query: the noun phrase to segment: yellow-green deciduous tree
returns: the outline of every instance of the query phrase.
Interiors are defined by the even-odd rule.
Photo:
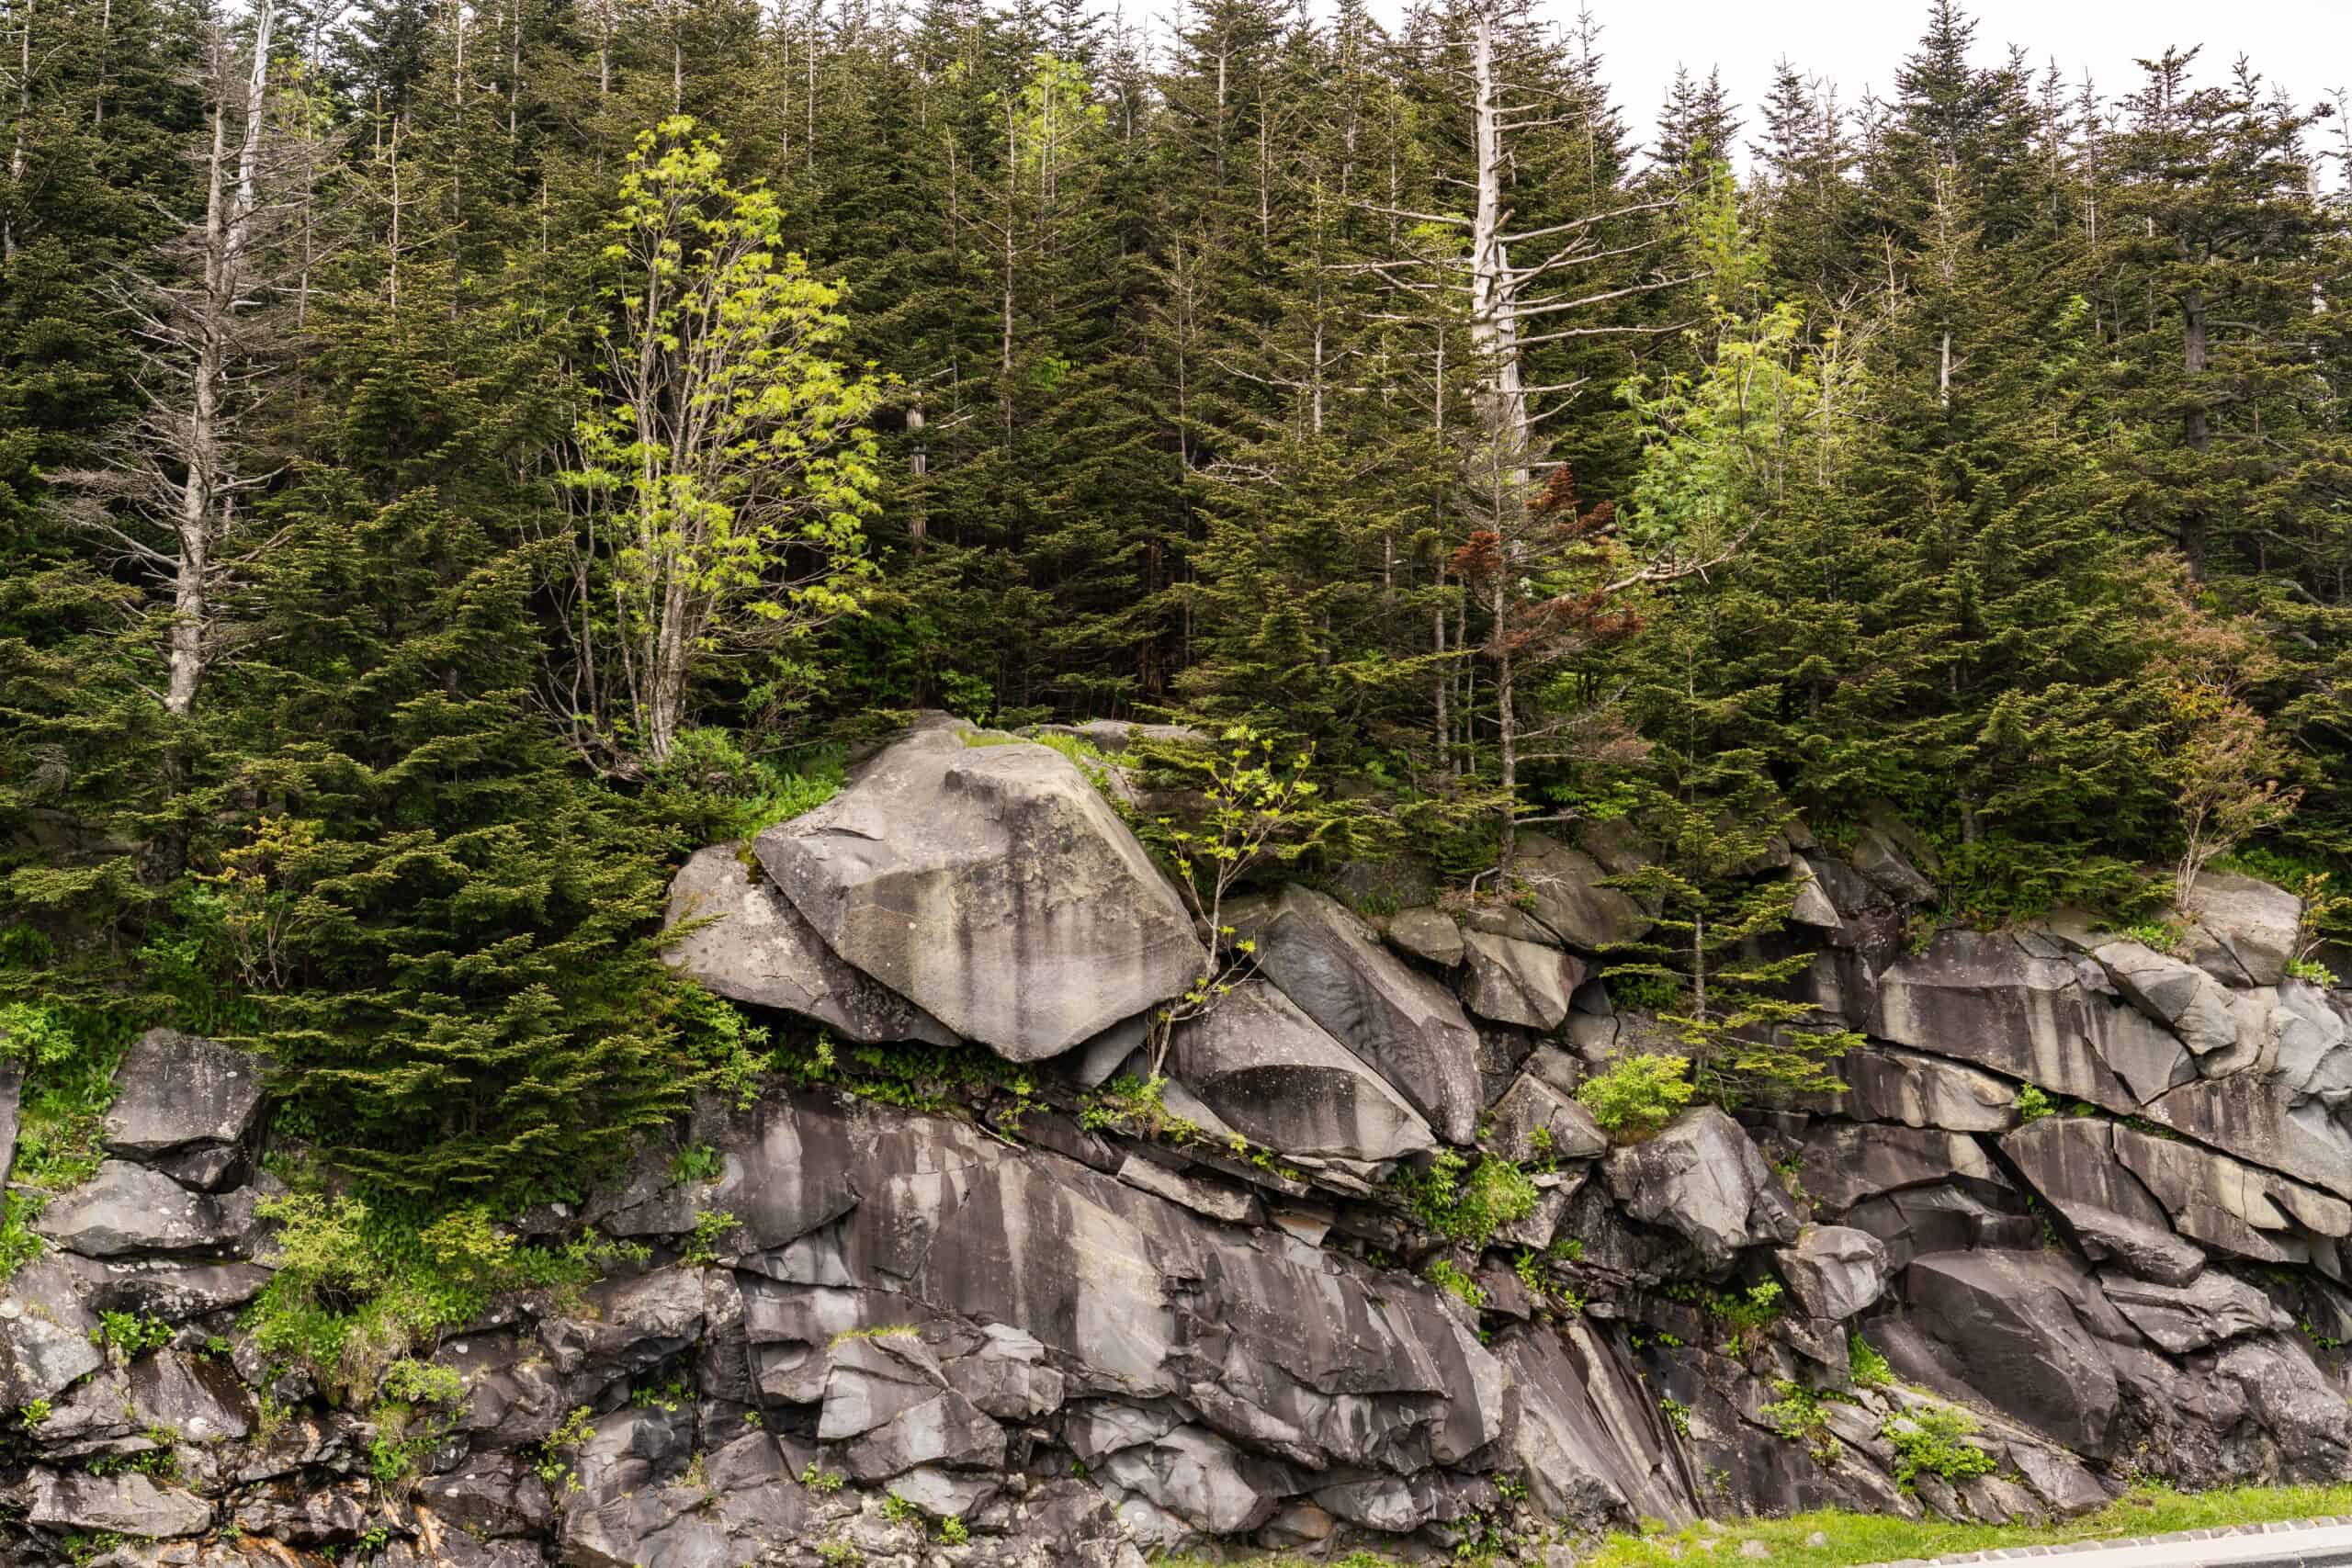
[[[620,773],[662,766],[685,726],[696,677],[730,662],[776,654],[855,605],[873,571],[863,536],[877,484],[876,442],[867,423],[881,397],[880,384],[829,355],[845,327],[840,288],[813,276],[804,258],[783,245],[783,209],[765,188],[736,189],[722,174],[722,142],[695,137],[694,119],[681,115],[640,135],[623,178],[605,256],[612,268],[601,376],[573,429],[573,464],[565,476],[575,524],[559,580],[572,645],[552,694],[584,750]]]

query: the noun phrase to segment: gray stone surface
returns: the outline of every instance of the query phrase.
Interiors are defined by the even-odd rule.
[[[1962,1061],[2128,1115],[2198,1075],[2187,1048],[2136,1010],[2085,990],[2075,959],[2031,951],[2018,935],[1950,930],[1939,933],[1925,952],[1904,957],[1877,977],[1870,996],[1855,999],[1858,1025],[1886,1041]]]
[[[1609,872],[1586,850],[1570,848],[1543,833],[1525,830],[1519,835],[1514,874],[1533,897],[1530,917],[1557,940],[1582,952],[1594,953],[1639,938],[1654,924],[1655,914],[1624,890],[1600,886]]]
[[[2173,1355],[2186,1354],[2245,1334],[2291,1327],[2293,1320],[2256,1287],[2215,1269],[2202,1273],[2193,1282],[2176,1286],[2157,1283],[2110,1271],[2099,1277],[2102,1292],[2118,1311],[2160,1348]]]
[[[910,1040],[954,1044],[955,1034],[919,1007],[836,956],[811,925],[733,845],[714,845],[691,856],[673,884],[666,921],[671,927],[708,920],[665,950],[664,958],[718,994],[748,1004],[797,1013],[824,1022],[852,1040],[869,1043]]]
[[[1585,1107],[1536,1067],[1521,1074],[1492,1109],[1489,1146],[1508,1158],[1523,1165],[1544,1161],[1595,1158],[1608,1152],[1609,1139]]]
[[[1467,1010],[1487,1020],[1547,1032],[1557,1029],[1567,1018],[1571,998],[1587,975],[1584,964],[1554,947],[1476,931],[1462,933],[1468,968],[1460,991]]]
[[[209,1529],[214,1516],[208,1504],[182,1490],[160,1486],[135,1470],[103,1477],[36,1469],[31,1475],[27,1518],[33,1524],[56,1529],[113,1533],[147,1539],[187,1537]]]
[[[1832,1102],[1836,1112],[1848,1117],[1964,1133],[1997,1133],[2014,1124],[2017,1119],[2015,1085],[1995,1075],[1936,1056],[1883,1046],[1871,1046],[1848,1053],[1836,1070],[1848,1089]]]
[[[1983,1251],[1928,1255],[1914,1259],[1905,1280],[1903,1320],[1931,1346],[1937,1360],[1925,1367],[1895,1361],[1898,1373],[1937,1384],[1958,1387],[2082,1455],[2107,1455],[2121,1399],[2114,1371],[2084,1321],[2080,1304],[2096,1287],[2061,1255],[2048,1252]],[[1892,1360],[1902,1339],[1883,1337]]]
[[[1387,1081],[1266,980],[1250,978],[1237,986],[1204,1015],[1177,1026],[1170,1046],[1167,1070],[1228,1125],[1256,1143],[1283,1153],[1384,1163],[1430,1149],[1436,1141],[1427,1122]]]
[[[1968,1134],[1893,1124],[1823,1122],[1807,1131],[1801,1153],[1800,1175],[1804,1190],[1826,1213],[1839,1214],[1869,1197],[1904,1188],[1968,1180],[1989,1186],[2005,1185],[1980,1145]]]
[[[1705,1270],[1723,1269],[1743,1246],[1796,1241],[1801,1224],[1775,1174],[1739,1125],[1713,1106],[1687,1112],[1649,1141],[1612,1150],[1602,1164],[1610,1189],[1623,1210],[1636,1219],[1676,1233],[1692,1245]]]
[[[2119,941],[2100,945],[2092,954],[2120,992],[2151,1019],[2167,1029],[2199,1058],[2200,1070],[2215,1076],[2208,1061],[2229,1062],[2239,1042],[2239,1026],[2229,992],[2202,969],[2131,941]]]
[[[1204,957],[1189,914],[1130,831],[1071,761],[1030,742],[970,748],[953,729],[919,729],[864,764],[831,802],[759,835],[754,851],[776,886],[835,953],[962,1035],[1018,1062],[1052,1056],[1182,990],[1200,976]]]
[[[238,1252],[248,1245],[254,1230],[255,1194],[248,1188],[220,1196],[191,1191],[161,1173],[120,1160],[107,1160],[90,1180],[51,1201],[41,1213],[36,1228],[65,1249],[92,1258],[141,1255],[220,1255]]]
[[[0,1055],[0,1180],[5,1180],[11,1168],[19,1125],[19,1100],[24,1076],[22,1064],[13,1057]],[[5,1045],[6,1036],[0,1033],[0,1045]]]
[[[2181,913],[2188,927],[2193,961],[2225,985],[2276,986],[2284,976],[2286,962],[2291,957],[2300,933],[2301,900],[2292,893],[2259,879],[2209,869],[2199,874]]]
[[[89,1337],[97,1325],[96,1314],[81,1301],[71,1269],[59,1258],[44,1255],[27,1263],[0,1283],[0,1407],[16,1408],[53,1396],[101,1365],[103,1359]]]
[[[1277,896],[1242,900],[1229,907],[1229,920],[1245,938],[1255,941],[1260,972],[1312,1021],[1374,1068],[1417,1109],[1442,1138],[1454,1143],[1470,1143],[1482,1105],[1478,1038],[1452,993],[1381,946],[1364,922],[1330,897],[1293,884]]]
[[[1465,951],[1464,935],[1454,919],[1439,908],[1424,906],[1404,909],[1382,922],[1382,934],[1399,951],[1446,968],[1462,964]]]
[[[151,1159],[172,1153],[240,1145],[250,1134],[261,1104],[265,1087],[261,1063],[241,1050],[175,1031],[156,1028],[141,1035],[125,1054],[115,1073],[116,1097],[106,1117],[105,1140],[108,1151],[129,1157]],[[208,1186],[228,1172],[230,1161],[224,1159],[207,1165]]]
[[[1774,1261],[1792,1298],[1808,1316],[1827,1320],[1849,1319],[1872,1306],[1884,1293],[1892,1273],[1884,1245],[1867,1232],[1847,1226],[1807,1225],[1793,1245],[1775,1251]]]

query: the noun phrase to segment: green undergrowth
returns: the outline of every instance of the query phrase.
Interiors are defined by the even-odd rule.
[[[976,1044],[940,1045],[917,1042],[842,1046],[821,1032],[812,1039],[785,1041],[768,1059],[773,1069],[796,1081],[834,1087],[853,1096],[909,1111],[936,1113],[955,1110],[971,1099],[1005,1093],[1011,1101],[997,1112],[998,1123],[1014,1131],[1035,1100],[1035,1084],[1025,1071]]]
[[[696,842],[746,840],[779,822],[794,818],[828,802],[844,782],[844,754],[836,747],[808,748],[793,754],[790,767],[775,760],[748,758],[735,739],[722,730],[695,729],[681,736],[670,762],[647,782],[645,804],[651,816],[676,825]]]
[[[589,1235],[559,1248],[526,1244],[496,1227],[486,1210],[468,1205],[428,1218],[396,1203],[299,1190],[262,1201],[261,1213],[280,1226],[266,1259],[277,1269],[244,1319],[258,1348],[276,1362],[306,1366],[332,1402],[359,1404],[373,1396],[391,1371],[437,1334],[472,1320],[498,1295],[524,1290],[548,1290],[564,1296],[596,1279],[607,1263],[635,1251]]]
[[[1019,743],[1035,743],[1057,752],[1075,764],[1097,792],[1108,798],[1115,798],[1110,784],[1114,764],[1096,745],[1077,737],[1050,731],[1023,735],[988,730],[964,732],[963,739],[967,748],[983,748]]]
[[[1899,1517],[1826,1509],[1779,1518],[1741,1518],[1698,1524],[1679,1530],[1654,1528],[1640,1534],[1614,1533],[1579,1559],[1580,1568],[1680,1568],[1719,1557],[1736,1558],[1740,1542],[1760,1541],[1778,1568],[1838,1568],[2011,1548],[2110,1540],[2146,1535],[2352,1513],[2352,1484],[2234,1488],[2193,1494],[2143,1484],[2097,1513],[2052,1526],[1996,1526],[1906,1521]],[[1400,1568],[1400,1559],[1362,1551],[1332,1561],[1281,1553],[1221,1562],[1188,1554],[1154,1557],[1158,1568]],[[1495,1562],[1498,1559],[1472,1552],[1456,1560],[1463,1562]],[[1823,1543],[1806,1544],[1817,1532]]]
[[[2344,1514],[2352,1510],[2352,1485],[2236,1488],[2193,1494],[2144,1485],[2095,1514],[2053,1526],[1995,1526],[1906,1521],[1892,1516],[1860,1515],[1830,1508],[1784,1518],[1723,1520],[1715,1530],[1702,1524],[1680,1530],[1611,1535],[1585,1562],[1586,1568],[1658,1568],[1702,1560],[1700,1541],[1762,1541],[1780,1568],[1833,1568],[2029,1546],[2111,1540],[2177,1531]],[[1806,1544],[1816,1532],[1826,1539],[1820,1545]]]
[[[1513,1162],[1489,1152],[1465,1172],[1465,1156],[1451,1149],[1441,1150],[1426,1170],[1401,1169],[1393,1180],[1416,1217],[1428,1230],[1482,1249],[1498,1231],[1526,1218],[1535,1209],[1541,1194],[1531,1178]]]

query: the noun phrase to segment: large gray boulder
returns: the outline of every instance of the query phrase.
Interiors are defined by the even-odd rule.
[[[838,957],[808,922],[733,845],[713,845],[691,856],[673,884],[666,923],[673,929],[694,921],[707,921],[664,950],[665,961],[693,976],[709,990],[736,1001],[795,1013],[824,1022],[853,1041],[871,1043],[919,1040],[940,1044],[955,1044],[956,1035],[924,1010]]]
[[[2203,970],[2132,941],[2103,943],[2091,953],[2121,994],[2151,1019],[2167,1029],[2197,1056],[2200,1070],[2210,1077],[2246,1065],[2250,1058],[2235,1055],[2241,1032],[2229,992]]]
[[[1905,956],[1879,976],[1867,997],[1859,997],[1858,1025],[1883,1040],[1959,1060],[2127,1114],[2198,1076],[2192,1058],[2177,1040],[2141,1012],[2086,989],[2075,960],[2051,938],[1948,929],[1936,936],[1925,952]]]
[[[1571,998],[1587,973],[1583,963],[1555,948],[1506,936],[1474,930],[1461,933],[1468,966],[1461,994],[1469,1012],[1488,1020],[1549,1032],[1566,1020]]]
[[[2352,1130],[2335,1118],[2323,1101],[2293,1104],[2274,1081],[2256,1075],[2243,1074],[2230,1077],[2199,1080],[2174,1089],[2146,1107],[2146,1117],[2250,1163],[2293,1177],[2344,1197],[2352,1198]]]
[[[2294,956],[2301,933],[2301,902],[2297,896],[2272,884],[2242,874],[2209,870],[2199,874],[2180,912],[2187,925],[2193,961],[2224,984],[2238,986],[2272,986],[2284,978],[2286,963]]]
[[[1793,1245],[1774,1253],[1775,1264],[1792,1296],[1807,1315],[1823,1321],[1851,1318],[1875,1303],[1885,1292],[1890,1277],[1888,1253],[1881,1241],[1867,1232],[1845,1226],[1808,1225]]]
[[[963,1468],[1001,1469],[1006,1453],[1004,1429],[950,1385],[936,1356],[912,1332],[895,1328],[874,1334],[852,1334],[831,1346],[818,1435],[820,1443],[836,1444],[847,1472],[859,1480],[882,1481],[921,1465],[936,1463]]]
[[[2204,1245],[2262,1262],[2310,1261],[2352,1233],[2352,1205],[2337,1197],[2182,1139],[2162,1137],[2120,1124],[2111,1130],[2118,1162],[2158,1201],[2180,1233]]]
[[[241,1166],[240,1150],[259,1112],[265,1086],[260,1063],[247,1053],[199,1037],[159,1027],[141,1035],[125,1054],[115,1073],[116,1097],[106,1119],[105,1144],[111,1153],[164,1168],[183,1179],[208,1188],[218,1187]]]
[[[1451,1143],[1470,1143],[1483,1102],[1477,1036],[1451,992],[1380,945],[1369,927],[1334,898],[1293,884],[1272,897],[1246,899],[1230,908],[1229,919],[1244,938],[1255,942],[1259,970],[1310,1019],[1379,1072]]]
[[[36,1224],[36,1229],[65,1249],[94,1259],[139,1255],[216,1256],[239,1252],[246,1246],[254,1229],[256,1195],[248,1188],[220,1196],[193,1191],[156,1171],[120,1160],[107,1160],[91,1179],[48,1203]]]
[[[2016,1087],[2002,1077],[1936,1056],[1883,1046],[1868,1046],[1847,1053],[1837,1072],[1847,1089],[1831,1102],[1837,1113],[1858,1120],[1899,1122],[1914,1128],[1935,1128],[1956,1133],[2001,1132],[2016,1122]]]
[[[760,834],[753,849],[777,887],[838,956],[922,1009],[954,1032],[1023,1062],[1057,1055],[1118,1021],[1178,995],[1201,976],[1205,955],[1184,907],[1131,832],[1075,765],[1052,749],[1027,742],[969,748],[956,730],[936,727],[908,735],[865,763],[831,802]]]
[[[1711,1273],[1725,1268],[1743,1246],[1796,1241],[1802,1224],[1772,1170],[1739,1125],[1719,1109],[1710,1106],[1686,1113],[1651,1140],[1612,1150],[1601,1166],[1611,1191],[1627,1214],[1680,1235],[1696,1249],[1702,1267]]]
[[[1822,1122],[1807,1131],[1800,1156],[1800,1174],[1805,1191],[1827,1212],[1839,1214],[1868,1198],[1901,1189],[1962,1180],[1988,1187],[2006,1186],[1975,1138],[1963,1134],[1892,1124]]]
[[[2172,1212],[2117,1157],[2117,1129],[2104,1119],[2052,1115],[2025,1125],[2002,1140],[2003,1151],[2041,1197],[2064,1221],[2086,1253],[2096,1261],[2111,1259],[2136,1275],[2165,1284],[2186,1285],[2205,1269],[2205,1255],[2199,1247],[2175,1234]]]
[[[2256,1287],[2217,1269],[2206,1271],[2190,1283],[2171,1286],[2109,1272],[2100,1278],[2103,1293],[2127,1320],[2165,1352],[2181,1356],[2243,1335],[2291,1327],[2294,1320]]]
[[[1281,1153],[1378,1163],[1398,1159],[1436,1146],[1429,1123],[1389,1084],[1272,986],[1261,978],[1241,982],[1205,1014],[1176,1026],[1167,1065],[1171,1075],[1236,1132]]]
[[[1404,909],[1381,923],[1382,932],[1390,943],[1405,953],[1443,967],[1459,966],[1465,955],[1464,934],[1453,917],[1433,907],[1421,906]]]
[[[1903,1323],[1922,1337],[1933,1360],[1924,1366],[1895,1363],[1898,1373],[1980,1399],[2084,1456],[2107,1454],[2120,1402],[2116,1374],[2086,1323],[2098,1288],[2077,1266],[2056,1252],[1985,1251],[1927,1255],[1914,1259],[1905,1276]],[[1894,1347],[1911,1343],[1907,1336],[1887,1336],[1885,1347],[1894,1359]]]
[[[133,1471],[105,1476],[36,1469],[30,1477],[28,1521],[51,1529],[91,1531],[152,1539],[193,1536],[211,1528],[212,1508],[198,1497],[177,1488],[159,1487],[144,1474]]]
[[[104,1359],[90,1337],[99,1323],[78,1293],[74,1275],[64,1259],[44,1255],[24,1265],[0,1283],[0,1407],[14,1409],[54,1395],[100,1366]]]
[[[1538,1062],[1518,1077],[1493,1108],[1488,1146],[1518,1164],[1592,1158],[1608,1152],[1609,1138],[1582,1104],[1544,1070],[1545,1064]]]

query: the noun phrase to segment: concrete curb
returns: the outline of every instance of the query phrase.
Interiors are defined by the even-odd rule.
[[[2211,1540],[2251,1541],[2254,1538],[2302,1535],[2332,1529],[2346,1532],[2345,1547],[2352,1549],[2352,1516],[2323,1516],[2303,1519],[2215,1528],[2159,1535],[2002,1549],[1926,1559],[1906,1559],[1870,1565],[1866,1568],[1942,1568],[1946,1565],[1985,1562],[2030,1558],[2098,1557],[2105,1553],[2139,1550],[2163,1554],[2157,1560],[2197,1562],[2198,1556],[2173,1557],[2166,1550]],[[2226,1553],[2228,1558],[2251,1558],[2262,1555],[2249,1551]],[[2315,1544],[2298,1540],[2297,1546]]]

